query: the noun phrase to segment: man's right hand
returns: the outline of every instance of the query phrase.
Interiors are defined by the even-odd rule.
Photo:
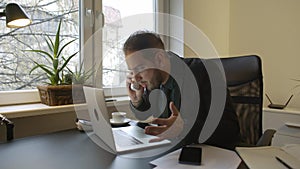
[[[127,75],[126,84],[127,89],[129,97],[130,97],[131,103],[132,103],[134,107],[138,107],[142,102],[142,98],[144,91],[144,87],[140,86],[139,89],[134,89],[136,90],[131,89],[131,84],[133,83],[137,83],[134,79],[133,75],[131,74],[133,73],[131,73]]]

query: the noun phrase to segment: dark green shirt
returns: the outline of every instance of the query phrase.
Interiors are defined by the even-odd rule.
[[[179,111],[180,109],[181,96],[179,88],[176,82],[172,77],[173,76],[169,76],[169,77],[165,85],[161,85],[160,88],[160,90],[162,90],[166,96],[167,98],[167,102],[166,107],[164,111],[159,117],[164,118],[168,118],[172,113],[169,107],[171,101],[175,103],[174,104]]]
[[[180,114],[184,122],[184,128],[180,137],[182,141],[181,145],[194,143],[198,143],[201,133],[208,133],[203,128],[204,124],[208,124],[205,129],[209,126],[217,125],[217,129],[210,129],[214,132],[210,135],[203,135],[206,137],[210,137],[203,143],[230,149],[234,149],[234,147],[240,140],[240,131],[237,116],[231,102],[231,98],[226,89],[226,83],[224,88],[220,87],[225,93],[224,100],[221,100],[221,106],[215,104],[219,102],[213,102],[212,95],[212,85],[206,67],[200,58],[189,58],[185,59],[177,57],[174,53],[170,55],[171,69],[171,75],[166,84],[160,86],[159,92],[151,91],[152,92],[145,91],[143,97],[143,101],[141,105],[136,108],[131,104],[131,109],[138,119],[143,120],[147,119],[151,114],[155,117],[168,117],[172,114],[169,108],[169,102],[173,101],[180,112]],[[167,101],[164,101],[161,90],[168,97]],[[209,113],[213,113],[214,117],[207,119]],[[212,105],[219,106],[220,109],[216,109]],[[223,85],[213,84],[218,87]],[[217,72],[220,70],[216,69],[213,71]],[[223,104],[224,108],[220,108]],[[151,93],[157,93],[155,95]]]
[[[131,103],[131,108],[137,118],[141,120],[145,120],[152,115],[155,117],[166,118],[168,118],[172,113],[169,107],[171,101],[175,103],[174,104],[179,111],[180,109],[181,97],[180,90],[178,85],[172,76],[174,68],[171,67],[171,72],[169,77],[167,81],[164,85],[160,85],[159,90],[162,92],[153,92],[154,97],[156,98],[152,100],[148,98],[151,92],[150,92],[146,90],[145,91],[143,95],[143,100],[139,107],[134,107]],[[166,95],[166,103],[165,103],[162,95]],[[170,57],[171,64],[171,66],[173,61],[172,57]]]

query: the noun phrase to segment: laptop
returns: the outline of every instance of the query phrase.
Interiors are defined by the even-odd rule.
[[[280,109],[284,109],[288,104],[292,98],[293,96],[292,94],[290,97],[284,105],[278,104],[274,104],[271,100],[267,94],[265,94],[270,103],[268,106],[270,108]]]
[[[142,150],[147,148],[165,145],[172,143],[168,140],[165,140],[158,142],[149,143],[149,139],[150,140],[158,137],[156,136],[148,135],[144,133],[144,129],[137,126],[132,126],[113,128],[111,126],[104,96],[104,92],[102,89],[84,86],[83,88],[89,113],[94,134],[105,144],[105,146],[115,153],[121,153],[131,151],[135,151]]]

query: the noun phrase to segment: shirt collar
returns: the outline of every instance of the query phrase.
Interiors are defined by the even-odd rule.
[[[174,57],[178,57],[178,56],[172,53],[170,53],[168,52],[167,56],[169,57],[171,64],[171,67],[170,74],[168,79],[166,83],[165,84],[160,86],[160,89],[164,89],[163,88],[171,90],[175,88],[174,83],[175,80],[174,79],[171,75],[172,75],[173,72],[174,74],[173,70],[174,68],[172,66],[173,65],[175,64],[172,64],[174,61]]]
[[[170,75],[166,83],[165,84],[160,86],[161,90],[163,88],[171,90],[174,89],[174,83],[173,83],[174,81],[173,77]]]

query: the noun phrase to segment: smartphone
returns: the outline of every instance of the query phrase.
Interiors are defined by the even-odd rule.
[[[132,91],[133,90],[136,91],[140,89],[141,86],[137,83],[131,83],[130,87]]]
[[[180,154],[179,159],[179,163],[185,164],[200,165],[201,165],[202,154],[202,150],[201,147],[195,147],[185,146],[187,147],[183,147]]]

